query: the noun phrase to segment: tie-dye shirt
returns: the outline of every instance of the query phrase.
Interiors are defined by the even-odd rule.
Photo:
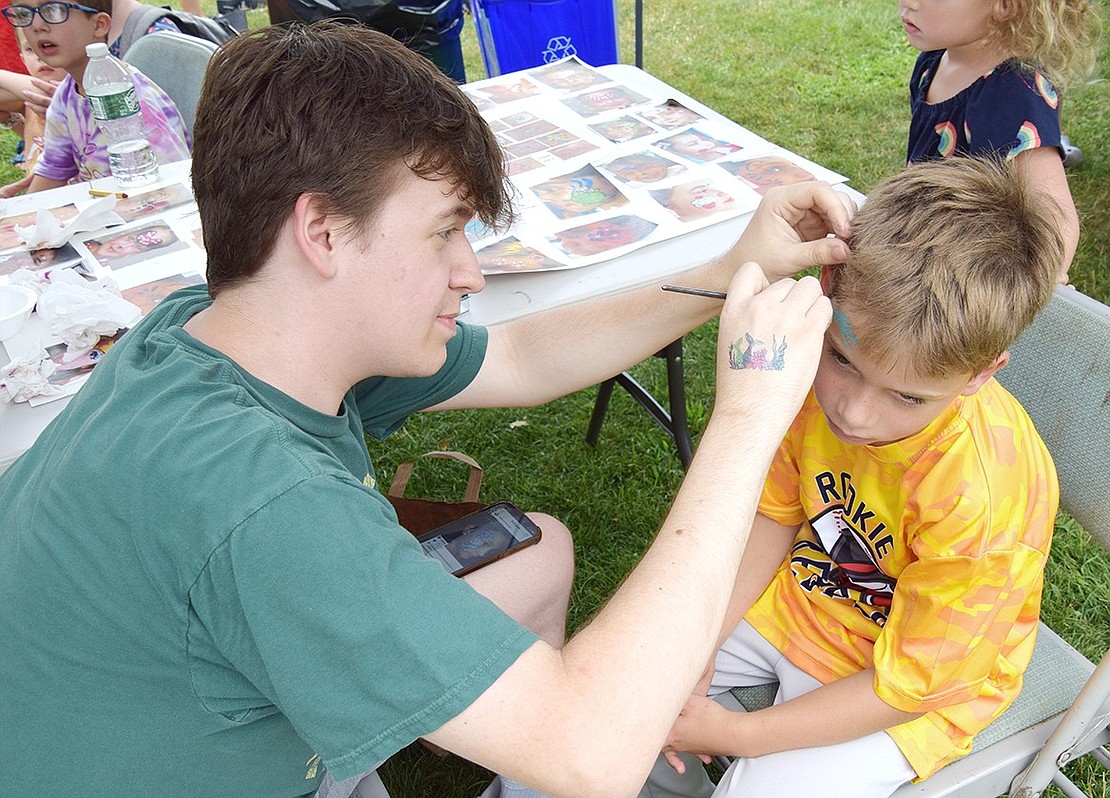
[[[81,182],[110,176],[106,138],[93,116],[90,101],[80,94],[72,77],[67,75],[60,83],[47,110],[44,150],[33,172],[47,179],[65,182],[76,180]],[[135,69],[128,67],[135,85],[147,137],[160,164],[189,159],[191,144],[180,114],[170,97],[158,86]]]
[[[1050,455],[1019,403],[992,378],[974,395],[959,398],[921,433],[881,447],[842,444],[833,434],[811,392],[780,447],[769,472],[758,511],[782,525],[801,525],[790,554],[746,617],[756,630],[797,666],[824,684],[874,666],[876,695],[894,708],[925,715],[887,731],[921,778],[970,751],[973,737],[1016,698],[1033,651],[1046,562],[1058,501],[1058,482]]]
[[[906,161],[913,162],[951,156],[955,154],[974,155],[996,153],[1009,159],[1024,151],[1041,147],[1054,147],[1062,151],[1058,95],[1049,80],[1039,72],[1027,70],[1014,61],[1004,62],[949,99],[933,104],[926,103],[926,97],[944,50],[920,53],[910,80],[911,120]]]

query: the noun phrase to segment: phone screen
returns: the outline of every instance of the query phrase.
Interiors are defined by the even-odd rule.
[[[422,535],[418,539],[426,554],[438,560],[450,574],[462,575],[519,549],[535,543],[540,539],[540,529],[517,508],[507,502],[500,502],[458,519]]]

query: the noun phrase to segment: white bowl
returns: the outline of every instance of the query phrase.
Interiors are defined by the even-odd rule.
[[[8,340],[16,335],[24,323],[28,319],[37,300],[36,292],[23,286],[5,284],[0,286],[0,341]]]

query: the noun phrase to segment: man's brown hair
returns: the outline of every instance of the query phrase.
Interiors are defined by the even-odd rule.
[[[876,186],[853,221],[850,259],[832,270],[829,296],[836,308],[850,314],[853,334],[859,346],[878,361],[893,367],[906,358],[917,375],[935,377],[978,373],[1008,348],[1050,298],[1064,257],[1057,211],[1049,199],[1029,187],[1011,163],[994,159],[959,157],[915,164]]]
[[[389,37],[359,25],[324,21],[310,26],[270,27],[236,36],[213,55],[205,79],[195,121],[192,177],[208,258],[207,276],[210,294],[254,277],[272,253],[279,232],[301,194],[316,194],[328,211],[350,219],[352,234],[363,235],[405,167],[428,179],[445,178],[455,186],[459,197],[486,225],[497,226],[506,222],[513,211],[499,146],[472,102],[429,61]]]

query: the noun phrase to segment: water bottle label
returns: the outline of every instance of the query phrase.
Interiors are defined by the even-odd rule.
[[[111,121],[139,113],[140,107],[135,90],[132,86],[126,91],[114,94],[97,96],[93,95],[89,96],[94,118],[100,121]]]

